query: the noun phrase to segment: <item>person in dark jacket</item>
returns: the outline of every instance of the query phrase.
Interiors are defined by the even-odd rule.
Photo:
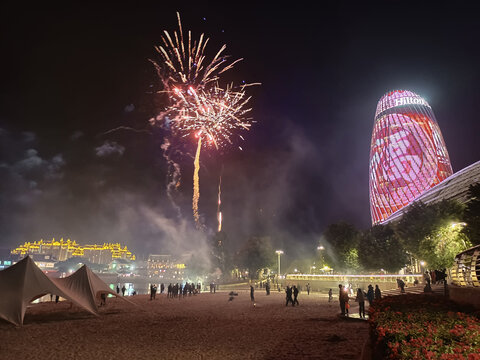
[[[381,291],[378,286],[379,285],[375,285],[375,300],[380,300],[382,295],[381,296]]]
[[[369,304],[369,306],[371,306],[374,300],[374,290],[372,284],[368,285],[367,297]]]
[[[297,299],[299,292],[298,288],[294,285],[293,288],[293,294],[294,298],[293,301],[293,305],[297,304],[298,306],[299,304],[298,299]]]
[[[339,302],[341,311],[341,315],[344,316],[345,314],[345,295],[344,297],[345,292],[342,284],[339,284]]]
[[[359,306],[359,314],[360,318],[365,318],[365,300],[364,293],[362,289],[358,288],[356,297],[355,301],[358,302]]]
[[[289,287],[291,286],[287,286],[286,291],[286,305],[287,307],[290,301],[292,304],[292,306],[294,306],[294,302],[292,298],[292,288]]]

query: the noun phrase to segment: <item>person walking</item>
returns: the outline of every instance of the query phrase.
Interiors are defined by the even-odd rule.
[[[254,294],[255,289],[254,291],[254,286],[250,285],[250,296],[251,300],[254,304],[255,301]]]
[[[405,282],[401,279],[399,279],[399,285],[401,292],[401,293],[405,293]]]
[[[294,298],[293,301],[293,305],[297,304],[298,306],[299,304],[298,299],[297,299],[299,292],[298,288],[294,285],[293,288],[293,294]]]
[[[369,306],[371,306],[374,300],[374,290],[372,285],[370,283],[368,286],[367,297],[369,304]]]
[[[291,286],[287,286],[286,291],[286,305],[287,307],[290,301],[292,304],[292,306],[294,306],[294,302],[292,298],[292,288],[289,287]]]
[[[344,316],[345,316],[345,295],[344,297],[345,292],[342,284],[339,284],[339,303],[341,311],[341,315]]]
[[[356,297],[355,301],[358,302],[359,306],[359,314],[360,318],[365,318],[365,299],[363,290],[360,288],[358,288]]]
[[[379,285],[375,285],[375,300],[380,300],[382,295],[381,296],[381,291],[378,286]]]

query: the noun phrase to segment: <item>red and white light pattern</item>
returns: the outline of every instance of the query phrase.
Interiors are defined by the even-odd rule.
[[[449,177],[453,173],[448,154],[441,132],[429,104],[418,95],[410,91],[396,90],[383,96],[378,102],[372,137],[369,168],[370,203],[372,223],[376,224],[385,220],[392,214],[410,203],[427,190]]]

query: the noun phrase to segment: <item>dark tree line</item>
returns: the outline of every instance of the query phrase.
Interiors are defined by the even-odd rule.
[[[473,245],[480,244],[480,183],[470,186],[468,195],[469,201],[465,204],[450,200],[445,200],[432,204],[414,203],[399,221],[385,225],[377,225],[362,231],[347,223],[341,222],[329,225],[323,234],[321,254],[317,253],[309,259],[298,259],[293,261],[294,267],[304,267],[300,271],[305,272],[309,270],[305,264],[316,261],[317,269],[327,265],[339,273],[346,272],[374,272],[382,269],[388,272],[396,272],[410,263],[412,256],[427,263],[427,267],[431,269],[448,268],[452,265],[456,254]],[[270,238],[253,236],[247,239],[238,252],[231,256],[225,253],[223,245],[226,239],[225,234],[217,234],[214,239],[213,263],[223,271],[227,272],[235,267],[248,270],[250,278],[256,278],[260,270],[268,267],[273,268],[276,264],[275,252]]]

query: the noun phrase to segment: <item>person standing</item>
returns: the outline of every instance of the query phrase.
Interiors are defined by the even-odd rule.
[[[329,298],[328,302],[331,302],[333,298],[333,293],[331,288],[330,287],[328,294]]]
[[[381,291],[378,286],[379,285],[375,285],[375,300],[380,300],[381,298]]]
[[[359,306],[359,314],[360,318],[365,318],[365,299],[363,291],[361,288],[358,288],[356,297],[355,301],[358,302]]]
[[[270,282],[267,282],[265,286],[266,294],[266,295],[270,295]]]
[[[101,293],[101,296],[100,294],[101,301],[100,306],[105,306],[106,304],[106,295],[105,293]]]
[[[286,305],[287,307],[290,301],[292,304],[293,307],[294,305],[294,303],[292,297],[292,288],[289,287],[291,286],[287,286],[286,291]]]
[[[369,283],[367,293],[367,297],[369,304],[369,306],[371,306],[374,300],[374,290],[372,285],[370,284]]]
[[[252,302],[256,301],[255,300],[254,295],[254,288],[251,284],[250,286],[250,297]]]
[[[306,285],[307,293],[308,296],[310,292],[310,285],[308,282]]]
[[[119,284],[118,286],[117,284],[116,291],[118,295],[120,292]]]
[[[345,316],[345,295],[344,297],[345,292],[342,284],[339,284],[339,302],[341,311],[341,315],[344,316]]]
[[[297,304],[298,306],[299,304],[298,299],[297,299],[299,292],[298,288],[294,285],[293,288],[293,294],[294,298],[293,301],[293,305]]]
[[[161,294],[165,293],[164,292],[165,287],[164,283],[161,283],[160,290],[161,290]]]
[[[122,291],[122,295],[125,296],[125,292],[126,290],[125,285],[123,285],[121,291]]]
[[[346,316],[349,316],[349,309],[350,307],[349,302],[350,298],[349,296],[349,292],[348,290],[343,292],[344,296],[345,308],[345,312]]]

